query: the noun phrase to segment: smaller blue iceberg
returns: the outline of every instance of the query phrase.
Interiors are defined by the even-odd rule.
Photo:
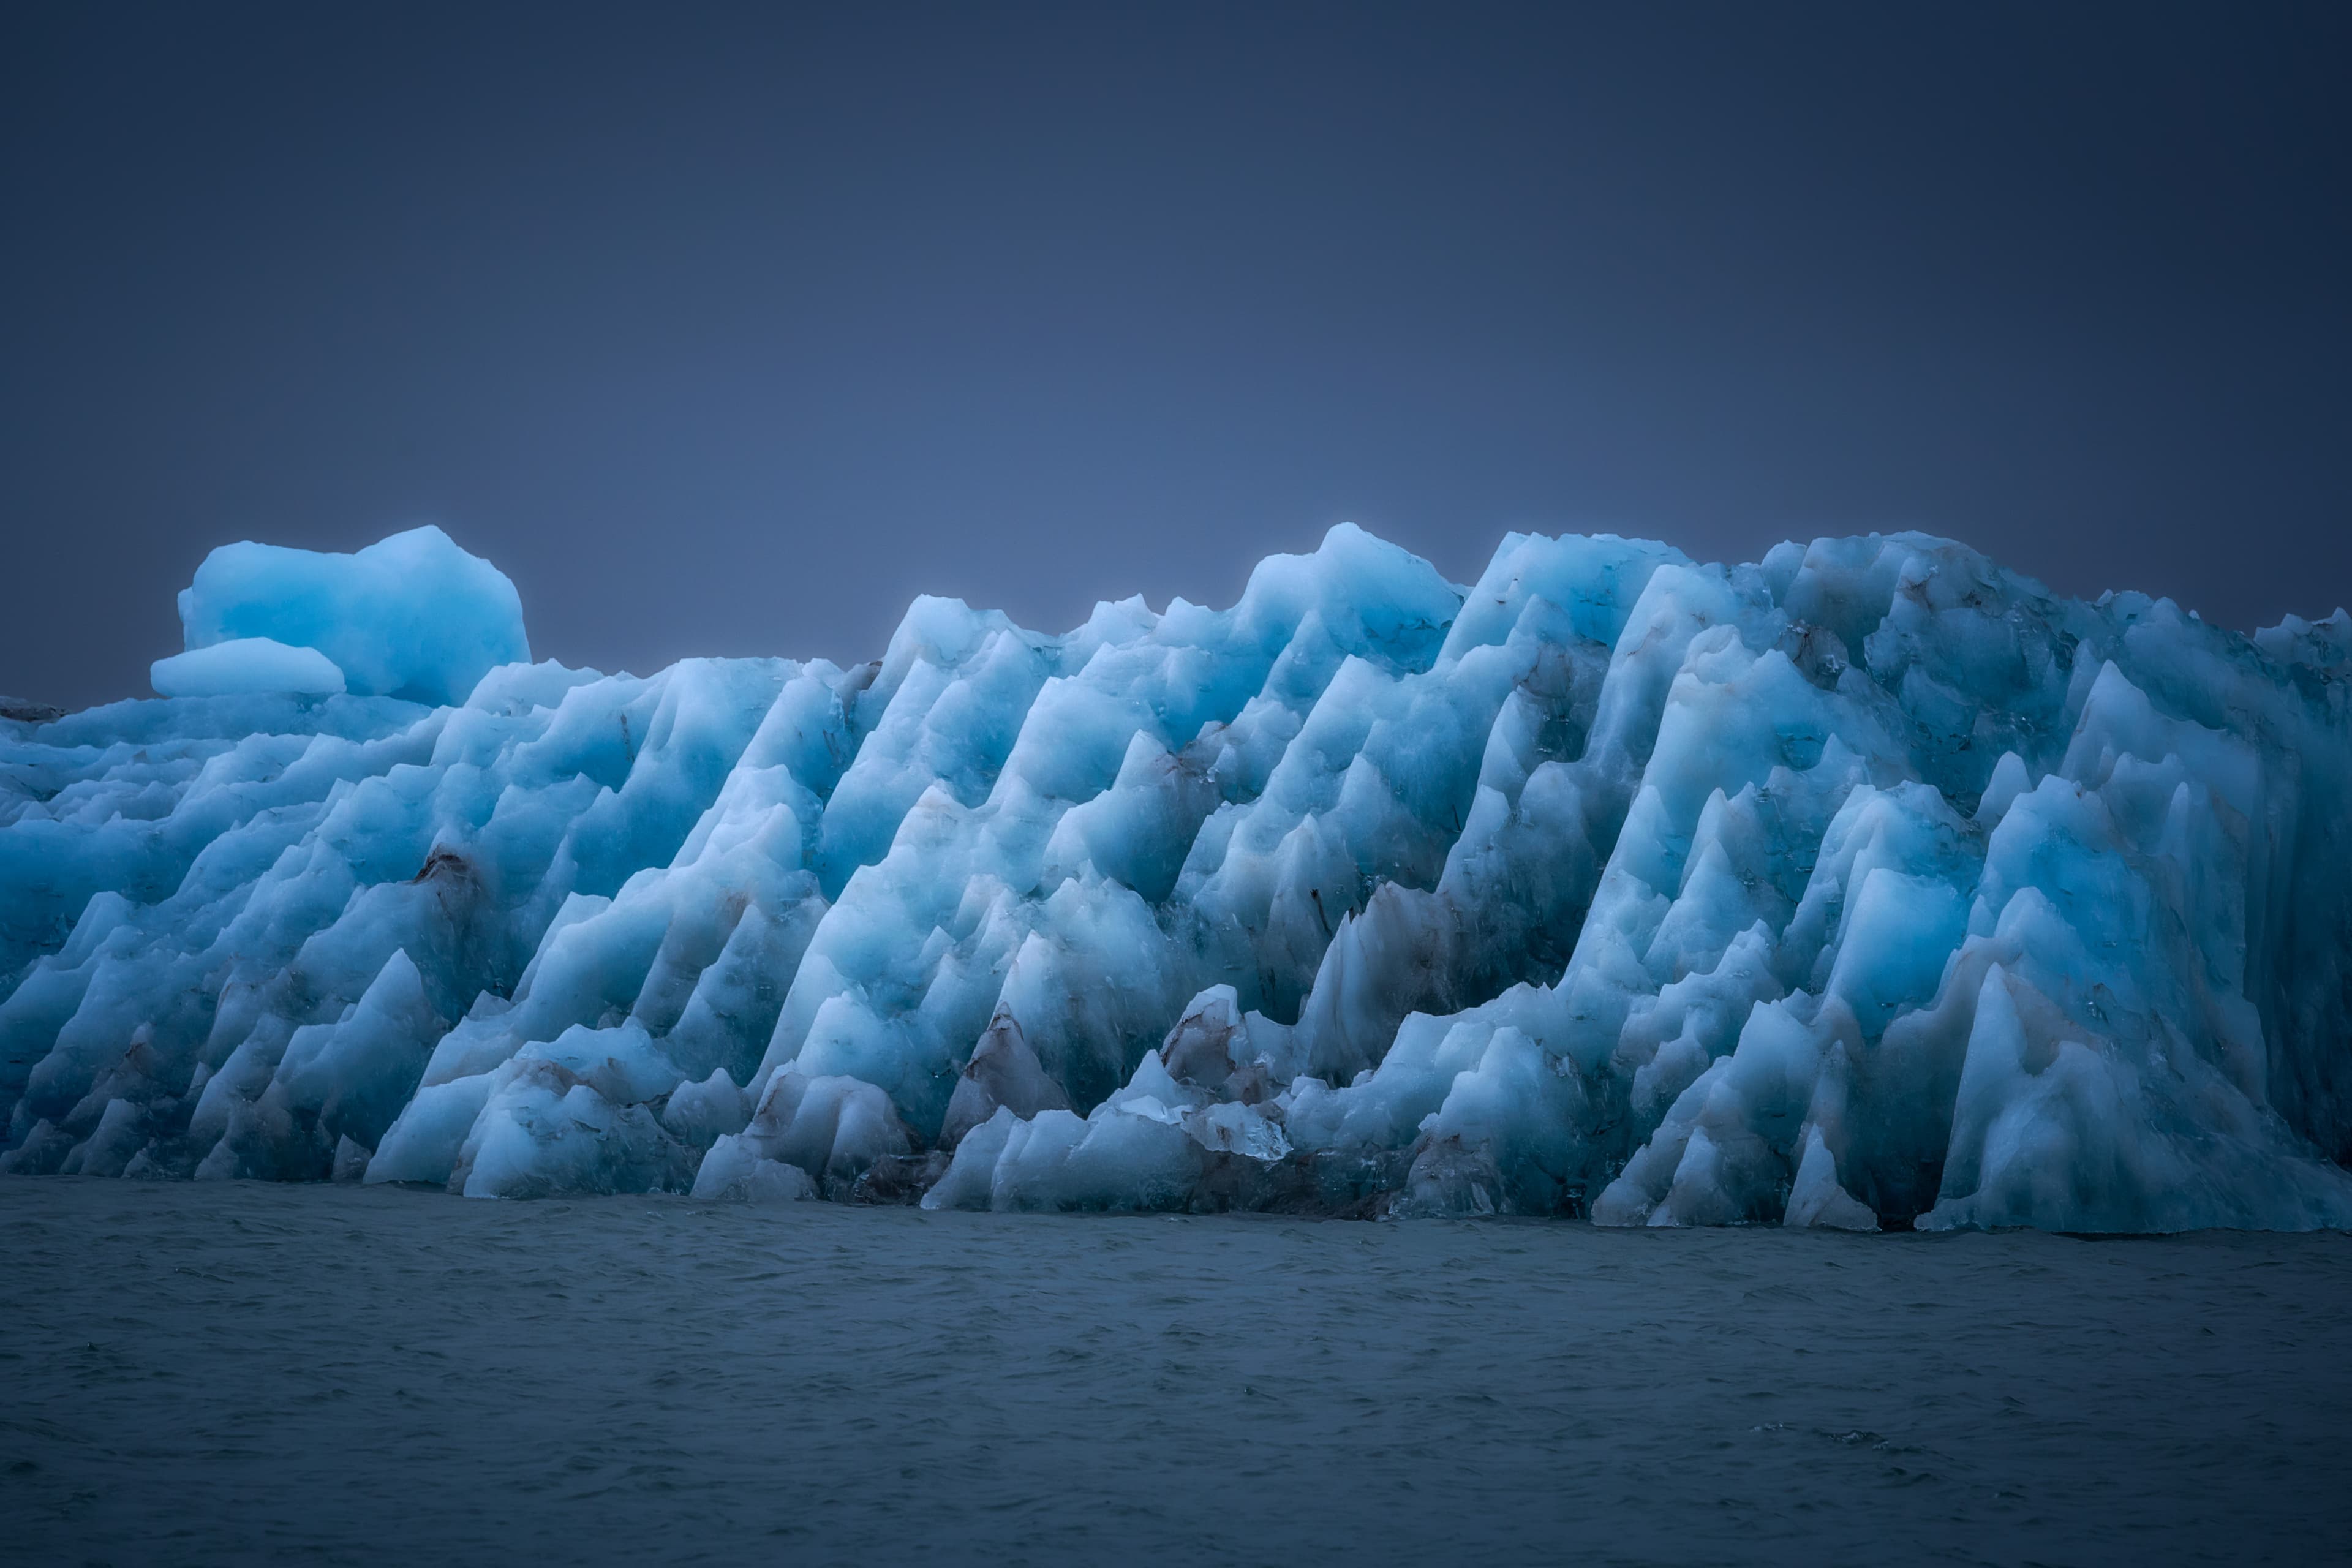
[[[488,669],[530,659],[520,596],[511,582],[492,564],[462,550],[438,527],[427,525],[389,537],[351,554],[323,553],[246,542],[213,550],[178,600],[187,651],[154,664],[152,683],[166,698],[284,691],[317,696],[347,691],[444,706],[461,702]]]

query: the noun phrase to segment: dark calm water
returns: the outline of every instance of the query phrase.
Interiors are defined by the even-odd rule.
[[[0,1186],[0,1558],[21,1563],[2323,1563],[2352,1555],[2352,1237],[2224,1235],[2119,1242],[2032,1235],[1853,1237],[1768,1230],[1620,1234],[1575,1226],[938,1215],[803,1205],[761,1210],[641,1198],[511,1205],[395,1190],[13,1179]]]

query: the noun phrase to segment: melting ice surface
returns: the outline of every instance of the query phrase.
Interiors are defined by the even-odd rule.
[[[215,552],[181,602],[191,651],[157,665],[158,700],[0,727],[0,1167],[25,1173],[424,1182],[485,1197],[665,1189],[748,1198],[847,1197],[949,1205],[1587,1215],[1605,1224],[2035,1226],[2083,1231],[2352,1225],[2352,617],[2289,622],[2246,639],[2136,594],[2067,602],[1958,544],[1916,535],[1823,540],[1726,568],[1616,537],[1509,537],[1473,587],[1349,526],[1310,555],[1267,559],[1233,608],[1111,603],[1060,637],[942,599],[918,600],[877,664],[690,659],[645,679],[530,662],[512,584],[430,529],[344,557],[239,544]]]

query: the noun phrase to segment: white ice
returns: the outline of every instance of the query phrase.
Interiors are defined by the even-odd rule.
[[[1258,1208],[1342,1214],[1587,1214],[1601,1223],[2158,1228],[2352,1225],[2352,616],[2289,621],[2248,639],[2136,594],[2070,602],[1953,542],[1906,534],[1782,544],[1751,565],[1704,566],[1653,542],[1511,535],[1474,585],[1344,525],[1309,556],[1269,558],[1230,609],[1121,601],[1056,637],[950,600],[919,599],[876,664],[691,659],[644,679],[530,662],[512,585],[431,529],[341,557],[240,544],[214,552],[182,601],[190,652],[157,664],[159,700],[0,720],[0,1163],[16,1172],[423,1182],[488,1196],[650,1190],[1005,1208]]]

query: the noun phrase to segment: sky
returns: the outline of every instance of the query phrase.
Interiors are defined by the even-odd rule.
[[[428,520],[515,578],[539,656],[643,673],[686,654],[875,657],[913,594],[950,594],[1062,630],[1104,597],[1230,603],[1255,561],[1351,520],[1472,579],[1509,529],[1662,537],[1701,559],[1752,559],[1780,538],[1916,527],[1962,539],[2070,594],[2137,587],[2242,628],[2352,600],[2352,7],[2169,5],[90,5],[24,0],[0,21],[0,691],[70,706],[145,693],[147,662],[181,647],[173,596],[211,546],[241,538],[343,551]]]

